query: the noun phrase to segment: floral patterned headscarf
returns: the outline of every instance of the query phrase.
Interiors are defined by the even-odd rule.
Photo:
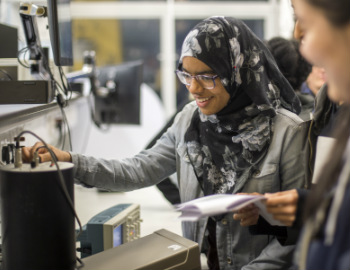
[[[272,134],[272,120],[280,106],[298,114],[300,110],[300,103],[291,86],[278,69],[273,57],[261,40],[242,22],[230,17],[210,17],[197,24],[187,36],[184,42],[178,67],[181,71],[183,58],[187,56],[195,57],[211,68],[220,78],[221,82],[230,96],[230,100],[227,106],[218,113],[213,115],[204,115],[198,108],[194,113],[189,127],[185,135],[185,139],[189,158],[205,195],[220,193],[234,193],[239,192],[257,168],[259,163],[265,156],[269,146]]]

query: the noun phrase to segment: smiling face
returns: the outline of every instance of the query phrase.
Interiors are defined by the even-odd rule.
[[[215,78],[215,88],[211,89],[205,89],[195,80],[197,79],[192,79],[192,84],[186,87],[192,95],[202,113],[208,115],[215,114],[222,110],[229,102],[230,96],[222,84],[219,78]],[[211,76],[215,75],[214,71],[210,68],[204,63],[196,58],[187,56],[183,60],[183,71],[184,71],[192,75],[207,75]]]
[[[350,104],[350,23],[341,27],[335,26],[326,18],[324,11],[309,4],[304,0],[292,0],[296,19],[295,29],[294,33],[295,37],[301,41],[300,50],[304,57],[311,63],[316,66],[324,68],[327,76],[328,92],[329,97],[335,102],[344,101]]]

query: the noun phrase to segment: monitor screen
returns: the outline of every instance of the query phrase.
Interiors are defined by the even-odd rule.
[[[73,65],[72,33],[72,29],[70,7],[70,0],[47,0],[48,6],[48,14],[49,30],[52,49],[53,53],[54,61],[57,66],[69,66]]]
[[[95,97],[95,122],[101,124],[140,124],[140,88],[143,81],[143,61],[132,61],[130,62],[126,62],[122,64],[97,68],[96,73],[96,77],[98,84],[98,92],[103,92],[103,94],[97,94]]]
[[[120,226],[116,226],[113,230],[113,247],[119,246],[119,245],[123,244],[123,236],[122,225],[118,225]]]
[[[136,204],[117,204],[97,214],[89,220],[87,224],[83,226],[83,231],[79,234],[77,239],[80,243],[80,248],[77,250],[81,252],[82,258],[98,253],[102,251],[116,247],[140,238],[140,206]]]

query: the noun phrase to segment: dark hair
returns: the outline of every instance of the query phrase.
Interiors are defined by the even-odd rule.
[[[331,157],[323,169],[317,182],[316,188],[312,192],[308,198],[305,211],[305,217],[307,217],[315,214],[319,206],[319,202],[323,200],[326,193],[330,191],[337,181],[339,177],[342,167],[342,160],[345,148],[349,138],[350,132],[350,105],[342,105],[337,114],[335,121],[335,128],[333,136],[335,137],[337,142],[333,148]],[[330,22],[332,24],[337,27],[341,27],[350,22],[350,0],[303,0],[311,5],[322,10],[326,17]]]
[[[311,71],[312,66],[307,62],[301,54],[299,50],[299,41],[292,39],[291,40],[280,37],[274,37],[266,42],[266,44],[269,49],[274,57],[278,67],[281,72],[292,86],[294,90],[299,90],[303,82],[304,82]]]
[[[344,25],[348,23],[350,23],[350,1],[348,0],[304,0],[308,3],[313,6],[322,10],[325,15],[325,16],[330,22],[332,24],[339,27]]]

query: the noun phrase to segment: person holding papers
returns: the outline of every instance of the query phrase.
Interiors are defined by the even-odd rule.
[[[267,195],[267,206],[275,217],[287,225],[292,225],[299,217],[298,212],[303,212],[304,219],[295,260],[298,269],[319,270],[350,269],[350,216],[349,212],[350,196],[350,91],[350,55],[349,51],[350,43],[350,0],[292,0],[295,12],[296,28],[302,30],[301,41],[301,52],[312,64],[324,67],[327,75],[327,94],[331,101],[337,103],[342,103],[335,118],[332,134],[336,139],[326,159],[327,161],[316,176],[317,183],[307,196],[306,203],[299,203],[303,196],[295,190],[276,193]]]
[[[187,105],[176,117],[173,124],[163,135],[152,148],[142,151],[136,156],[121,160],[105,160],[62,151],[52,147],[59,160],[74,163],[76,184],[108,190],[128,191],[156,184],[176,171],[182,203],[201,197],[215,194],[256,193],[276,192],[305,186],[308,182],[306,170],[305,149],[307,127],[297,115],[300,111],[300,103],[292,88],[277,67],[272,55],[265,46],[242,21],[229,17],[216,16],[205,19],[195,26],[186,37],[176,73],[180,81],[185,84],[195,100]],[[281,247],[276,238],[263,235],[252,236],[247,228],[240,226],[240,222],[233,219],[232,212],[218,216],[203,218],[195,222],[183,222],[183,236],[198,242],[203,252],[207,253],[209,269],[271,269],[291,269],[294,246]],[[33,147],[22,150],[25,160],[29,161],[40,143]],[[50,156],[43,147],[39,152],[42,161],[51,160]]]

